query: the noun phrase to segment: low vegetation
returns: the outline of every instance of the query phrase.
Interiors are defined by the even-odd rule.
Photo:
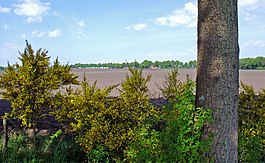
[[[70,66],[73,68],[126,68],[131,67],[148,69],[149,68],[158,68],[163,69],[182,68],[195,68],[196,66],[196,61],[183,62],[176,60],[158,61],[152,62],[154,61],[145,60],[144,61],[140,63],[136,61],[127,63],[126,62],[120,63],[103,63],[93,64],[95,63],[89,64],[85,64],[77,63],[73,65]]]
[[[240,94],[239,108],[238,112],[239,112],[239,158],[242,162],[265,162],[265,89],[264,89],[257,93],[254,90],[252,86],[246,85],[241,82],[241,86],[242,90]]]
[[[163,69],[186,68],[196,68],[197,64],[197,60],[193,60],[188,62],[182,62],[177,60],[157,61],[144,60],[144,61],[140,63],[136,61],[134,62],[113,63],[89,63],[91,64],[83,63],[77,63],[69,66],[72,68],[105,68],[118,69],[131,67],[149,69],[158,69],[156,68]],[[242,69],[249,69],[264,70],[265,68],[265,57],[259,56],[260,57],[252,58],[241,58],[239,61],[239,68]],[[7,68],[5,67],[0,66],[0,70],[3,70]]]
[[[52,66],[50,62],[50,57],[47,56],[48,51],[40,49],[35,52],[30,44],[26,41],[26,47],[23,53],[20,53],[19,61],[21,61],[21,65],[17,63],[13,65],[9,65],[2,76],[0,76],[0,88],[4,89],[5,91],[1,93],[5,99],[12,103],[11,104],[13,109],[10,114],[5,115],[7,118],[8,116],[15,117],[21,120],[23,126],[32,128],[34,138],[36,135],[36,129],[37,121],[43,117],[50,107],[53,100],[53,95],[55,91],[67,85],[72,84],[78,84],[77,78],[74,74],[70,73],[70,67],[67,65],[60,65],[60,64],[57,58],[54,62]]]
[[[128,63],[107,63],[89,64],[85,64],[77,63],[73,65],[70,66],[73,68],[124,68],[128,67],[143,68],[147,69],[150,68],[170,69],[179,68],[196,68],[197,64],[197,61],[195,60],[187,62],[182,62],[177,60],[157,61],[154,62],[149,60],[144,60],[143,62],[139,63],[137,61]],[[261,57],[251,58],[241,58],[239,61],[239,68],[242,69],[251,69],[264,70],[265,68],[265,57]]]
[[[31,137],[26,136],[23,132],[17,133],[13,133],[9,135],[9,140],[7,148],[5,152],[3,152],[3,147],[0,143],[0,150],[2,151],[0,154],[1,162],[58,162],[86,162],[86,154],[82,150],[79,144],[78,144],[72,139],[62,139],[64,138],[62,130],[58,130],[49,136],[37,136],[36,138],[37,144],[36,148],[33,148],[32,143]]]
[[[70,87],[62,87],[61,91],[54,92],[59,87],[73,83],[77,84],[76,77],[71,74],[68,66],[61,66],[57,59],[52,67],[47,65],[49,59],[46,55],[46,51],[39,50],[35,56],[29,44],[27,44],[25,52],[21,56],[22,66],[9,66],[0,79],[0,87],[6,90],[2,94],[12,103],[13,111],[19,113],[8,115],[22,120],[25,129],[18,132],[10,132],[7,146],[0,145],[2,162],[130,162],[201,162],[214,160],[214,158],[209,158],[203,154],[208,151],[214,135],[206,137],[203,134],[203,128],[205,123],[212,121],[210,110],[195,107],[195,83],[187,77],[186,81],[182,82],[178,79],[178,70],[172,70],[168,75],[163,86],[158,86],[167,102],[160,108],[149,101],[147,84],[152,76],[142,76],[143,69],[129,68],[129,73],[119,87],[115,85],[101,89],[97,87],[96,83],[90,84],[85,76],[81,84],[81,89],[74,90]],[[252,87],[241,83],[241,88],[239,106],[239,162],[265,162],[265,157],[265,90],[255,93]],[[60,129],[51,132],[47,135],[37,135],[33,137],[26,135],[24,131],[31,126],[35,119],[40,119],[45,115],[50,115],[63,125]],[[114,89],[119,89],[120,96],[113,98],[108,95]],[[55,77],[55,86],[51,83]],[[39,82],[49,78],[48,82]],[[22,94],[27,100],[22,101]],[[30,107],[32,103],[35,103],[34,107]],[[35,72],[39,72],[37,77]]]

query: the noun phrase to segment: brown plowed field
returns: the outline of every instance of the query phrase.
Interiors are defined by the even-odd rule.
[[[130,72],[126,69],[72,69],[72,72],[79,76],[79,80],[81,81],[85,73],[87,78],[91,84],[96,80],[97,80],[97,86],[100,88],[110,85],[118,84],[122,82],[122,80],[125,80],[125,76]],[[260,91],[263,88],[265,88],[265,70],[240,70],[240,80],[247,84],[251,84],[255,89],[256,91]],[[150,96],[153,97],[158,97],[160,94],[160,92],[157,86],[157,85],[162,86],[162,85],[165,80],[165,76],[171,71],[169,70],[161,70],[163,69],[155,70],[151,70],[147,69],[143,71],[144,76],[148,75],[146,74],[151,74],[152,76],[151,80],[148,84],[148,85],[150,92]],[[194,69],[180,69],[179,72],[179,79],[183,81],[184,80],[185,80],[187,75],[189,75],[191,79],[195,80],[196,75],[196,70]],[[112,92],[112,96],[118,95],[118,91],[117,89]],[[79,86],[73,86],[76,90]],[[1,70],[0,74],[2,74]]]
[[[128,70],[124,69],[72,69],[72,70],[75,74],[79,76],[79,80],[81,81],[83,77],[84,73],[91,84],[96,80],[97,80],[97,85],[99,88],[103,88],[105,86],[116,84],[118,84],[122,82],[122,80],[125,80],[125,76],[129,73]],[[240,80],[247,84],[251,84],[255,89],[257,91],[262,90],[260,89],[265,88],[265,71],[259,70],[240,70]],[[147,69],[142,71],[145,77],[147,74],[151,74],[152,76],[151,80],[148,85],[150,92],[151,97],[156,97],[160,95],[160,92],[157,86],[157,85],[162,86],[162,85],[165,80],[165,76],[171,71],[169,70],[165,70],[161,69],[157,70],[152,70]],[[196,70],[194,69],[180,69],[179,72],[179,79],[183,81],[185,80],[188,74],[191,79],[195,80],[196,76]],[[118,91],[114,90],[111,95],[117,95]]]

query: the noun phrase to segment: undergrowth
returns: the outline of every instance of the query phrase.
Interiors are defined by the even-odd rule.
[[[120,85],[120,96],[115,98],[110,98],[109,93],[117,86],[109,86],[100,90],[95,84],[90,85],[86,79],[82,82],[82,89],[75,91],[69,89],[64,93],[58,93],[56,97],[57,101],[56,105],[62,105],[51,114],[65,127],[48,136],[37,137],[37,145],[35,150],[32,146],[31,138],[26,136],[22,133],[9,135],[9,140],[6,153],[1,152],[1,162],[83,162],[87,161],[94,162],[200,162],[209,161],[209,158],[204,157],[204,153],[210,150],[212,140],[211,136],[206,139],[203,135],[203,128],[205,123],[212,121],[210,110],[195,107],[195,83],[188,78],[182,83],[178,78],[178,72],[174,70],[168,74],[165,83],[160,89],[167,102],[162,108],[158,108],[151,103],[148,94],[147,84],[150,80],[151,76],[143,76],[142,70],[134,69],[130,69],[130,73]],[[240,162],[265,162],[265,90],[256,93],[252,87],[241,83],[241,90],[239,98],[239,129],[238,158]],[[65,133],[69,131],[72,136],[67,138]],[[2,143],[0,145],[0,150],[3,151]]]
[[[63,139],[62,130],[59,130],[53,134],[49,136],[38,136],[36,141],[37,143],[36,149],[33,148],[31,137],[29,137],[22,133],[14,133],[10,134],[9,139],[8,145],[5,153],[1,151],[0,157],[1,155],[1,162],[26,162],[24,163],[33,162],[83,162],[86,158],[86,154],[82,150],[78,144],[73,140],[69,140]],[[1,143],[0,150],[3,151],[3,147]]]
[[[243,162],[265,162],[265,89],[263,89],[257,93],[255,92],[253,87],[245,84],[241,82],[241,86],[242,90],[239,97],[240,98],[239,103],[239,107],[238,111],[239,115],[239,140],[238,144],[239,154],[239,160]]]

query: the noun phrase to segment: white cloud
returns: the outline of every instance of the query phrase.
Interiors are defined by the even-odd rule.
[[[177,9],[167,16],[159,17],[154,20],[157,24],[165,26],[169,26],[174,27],[181,25],[188,27],[196,27],[197,23],[197,17],[198,13],[197,4],[196,4],[192,2],[189,2],[185,4],[183,8],[179,9]],[[248,21],[254,20],[258,18],[257,11],[258,10],[265,10],[261,7],[265,6],[265,1],[263,0],[238,0],[239,16],[245,20]]]
[[[188,55],[196,54],[196,47],[192,48],[188,48],[180,52],[179,53],[180,56],[190,56]]]
[[[155,22],[160,25],[165,25],[173,27],[175,27],[179,25],[183,25],[189,27],[196,27],[197,21],[197,5],[192,2],[187,2],[182,9],[177,9],[171,14],[167,16],[163,17],[159,17],[155,19]]]
[[[247,49],[251,47],[254,48],[252,47],[261,48],[265,47],[265,40],[262,40],[252,39],[242,44],[241,48],[243,49]]]
[[[48,37],[57,37],[61,35],[61,30],[60,29],[56,29],[52,31],[49,31],[48,33]]]
[[[4,29],[5,30],[10,30],[15,28],[16,27],[11,25],[5,24],[1,25],[0,26],[0,27]]]
[[[85,27],[86,24],[84,20],[81,20],[76,24],[80,27]]]
[[[3,8],[0,4],[0,13],[8,13],[12,10],[10,8],[4,7]]]
[[[126,29],[133,29],[138,31],[147,29],[147,25],[144,23],[140,23],[126,27]]]
[[[9,42],[5,42],[4,45],[6,48],[16,50],[20,49],[16,42],[17,41],[13,41]]]
[[[25,34],[24,32],[21,36],[22,39],[23,37],[23,39],[27,38],[26,32]]]
[[[240,0],[238,1],[239,11],[239,17],[242,18],[247,21],[255,20],[259,19],[260,16],[264,16],[263,15],[259,15],[259,11],[264,11],[265,1],[259,0]]]
[[[23,3],[21,4],[16,4],[14,5],[15,9],[14,8],[14,13],[20,16],[24,16],[27,17],[27,22],[30,23],[37,22],[41,22],[42,20],[42,16],[47,13],[50,8],[51,3],[48,2],[44,3],[43,3],[38,0],[23,0]]]
[[[55,37],[59,37],[61,34],[61,30],[59,29],[54,29],[56,30],[48,31],[49,32],[35,30],[31,32],[32,36],[39,37],[37,38],[47,37],[54,38]]]
[[[28,17],[27,20],[28,23],[41,22],[42,22],[42,17],[40,16],[36,17]]]
[[[260,0],[238,0],[238,6],[241,7],[247,7],[251,6],[256,5],[258,4]]]
[[[160,56],[167,57],[174,56],[174,54],[172,53],[150,53],[146,55],[149,57],[162,57]]]
[[[55,11],[52,13],[52,14],[56,16],[60,16],[61,14]]]
[[[45,32],[36,30],[35,30],[31,32],[32,35],[40,38],[45,36]]]

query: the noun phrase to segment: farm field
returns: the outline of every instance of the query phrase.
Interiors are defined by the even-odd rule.
[[[79,80],[81,81],[85,73],[87,78],[91,84],[96,80],[97,80],[97,86],[100,88],[110,85],[118,84],[122,82],[125,78],[125,77],[127,73],[128,75],[129,71],[125,69],[80,69],[76,68],[78,69],[72,69],[72,72],[79,76]],[[252,85],[255,89],[257,91],[262,90],[260,89],[265,88],[265,71],[263,70],[240,70],[240,80],[247,84],[248,84]],[[142,71],[145,77],[147,74],[151,74],[152,76],[151,80],[148,84],[148,85],[150,92],[150,96],[153,97],[157,97],[161,94],[157,86],[157,85],[162,86],[162,85],[165,80],[165,76],[171,71],[166,69],[162,69],[154,70],[146,69]],[[191,79],[195,80],[196,76],[196,69],[179,69],[179,79],[183,81],[185,80],[188,74]],[[118,94],[118,90],[114,90],[111,95],[115,96],[116,95]],[[76,88],[76,86],[73,87]]]
[[[125,78],[126,74],[130,72],[126,69],[85,69],[75,68],[71,71],[75,74],[79,76],[78,79],[81,82],[85,73],[90,84],[93,84],[97,79],[97,85],[99,88],[103,88],[106,86],[117,84],[121,83]],[[159,90],[157,85],[162,86],[165,80],[165,76],[171,71],[167,69],[150,70],[152,69],[146,69],[142,71],[145,77],[147,74],[151,74],[152,76],[151,80],[148,84],[149,89],[150,91],[149,93],[151,97],[159,97],[161,93]],[[254,90],[259,91],[263,88],[265,88],[265,70],[240,70],[240,80],[247,84],[253,85],[252,86],[256,89]],[[193,80],[195,80],[196,76],[196,69],[179,69],[179,78],[182,82],[183,81],[185,80],[187,75]],[[116,88],[111,94],[111,96],[115,96],[118,95],[118,91]],[[75,89],[79,88],[81,86],[71,86]],[[0,75],[4,72],[0,71]]]

